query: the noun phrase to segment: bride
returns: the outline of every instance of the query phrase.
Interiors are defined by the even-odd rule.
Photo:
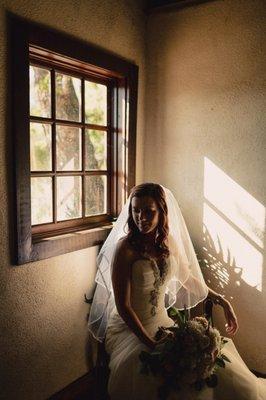
[[[205,284],[183,217],[175,199],[170,191],[157,184],[145,183],[134,188],[115,225],[98,256],[98,271],[96,277],[97,284],[89,319],[89,328],[95,338],[101,341],[105,340],[105,347],[110,356],[110,373],[108,390],[111,400],[125,400],[157,399],[159,382],[154,376],[141,375],[139,355],[143,350],[153,349],[166,338],[155,341],[155,334],[160,326],[168,327],[174,323],[167,315],[167,308],[171,306],[181,309],[193,307],[208,296],[223,308],[226,321],[226,330],[229,335],[234,335],[238,328],[237,318],[229,301],[209,288]],[[255,377],[249,370],[238,353],[230,338],[223,349],[223,353],[230,359],[231,363],[227,363],[225,369],[218,368],[218,386],[214,388],[207,387],[198,392],[191,388],[187,388],[172,394],[168,399],[188,400],[266,400],[266,381]]]

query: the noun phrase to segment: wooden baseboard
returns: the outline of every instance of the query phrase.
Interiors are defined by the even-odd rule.
[[[95,375],[93,371],[92,371],[79,378],[60,391],[51,396],[48,400],[95,400]]]

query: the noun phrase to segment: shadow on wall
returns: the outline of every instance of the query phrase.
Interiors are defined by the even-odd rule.
[[[265,339],[260,332],[264,330],[263,326],[264,322],[262,313],[263,303],[266,299],[265,274],[265,207],[206,157],[204,163],[204,192],[203,215],[203,229],[202,242],[199,254],[200,262],[207,284],[232,302],[238,315],[241,329],[239,333],[244,341],[253,336],[257,323],[260,328],[256,334],[256,345],[262,346]],[[245,323],[245,327],[241,326],[241,320]],[[245,348],[242,344],[242,353]]]
[[[234,302],[238,302],[239,298],[243,296],[243,292],[247,299],[253,298],[252,299],[259,302],[262,297],[261,291],[257,290],[257,286],[252,286],[243,279],[244,273],[244,269],[237,265],[235,257],[231,253],[229,248],[225,254],[219,236],[217,240],[219,244],[219,249],[217,250],[215,243],[205,225],[203,237],[204,242],[203,251],[204,259],[201,259],[200,262],[206,281],[214,290],[223,295]]]
[[[221,259],[220,262],[230,265],[230,273],[235,272],[237,276],[241,276],[241,280],[259,292],[262,292],[263,278],[263,260],[265,225],[265,207],[226,174],[205,156],[204,165],[204,194],[203,217],[203,242],[206,242],[207,247],[203,245],[203,250],[207,256],[216,258],[209,250],[214,250]],[[220,270],[220,283],[222,287],[230,282]],[[214,258],[211,262],[212,270],[217,270],[218,266]],[[240,281],[236,280],[236,285],[240,285]],[[206,259],[206,265],[211,260]]]

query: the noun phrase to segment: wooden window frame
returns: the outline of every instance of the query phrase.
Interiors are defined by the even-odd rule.
[[[32,235],[35,242],[42,238],[53,236],[58,233],[76,231],[80,228],[93,226],[108,223],[114,219],[116,206],[116,199],[112,190],[112,178],[111,173],[113,169],[112,160],[115,159],[113,152],[113,140],[115,132],[112,126],[111,116],[112,100],[112,94],[116,89],[118,78],[117,76],[106,77],[101,75],[100,70],[97,77],[94,70],[92,74],[88,68],[85,70],[80,67],[79,70],[72,64],[70,60],[60,55],[60,64],[56,54],[42,51],[34,46],[30,46],[30,65],[46,69],[51,71],[51,105],[52,111],[50,117],[46,117],[30,116],[30,122],[41,123],[45,123],[51,126],[52,156],[52,171],[31,171],[31,177],[51,177],[53,181],[53,216],[57,215],[56,204],[56,195],[55,182],[54,178],[68,176],[94,176],[99,175],[107,177],[107,213],[88,217],[83,216],[79,218],[69,219],[68,220],[41,224],[32,226]],[[81,91],[81,103],[82,109],[80,121],[61,120],[56,118],[55,105],[55,73],[57,72],[76,77],[82,80]],[[56,154],[55,147],[56,137],[54,127],[59,125],[76,127],[81,130],[82,144],[82,152],[81,156],[82,166],[81,170],[65,171],[61,171],[55,168],[56,160]],[[103,84],[107,86],[107,121],[106,126],[91,124],[85,121],[84,96],[84,80],[91,81]],[[107,133],[107,166],[106,170],[85,170],[85,129],[93,129]],[[85,211],[85,197],[82,195],[82,210]],[[85,189],[82,183],[82,194],[84,194]]]
[[[15,203],[15,253],[14,262],[18,265],[51,257],[99,244],[104,241],[111,229],[113,220],[117,217],[130,190],[135,183],[137,90],[138,78],[138,66],[122,58],[68,35],[25,20],[13,15],[8,15],[8,23],[10,36],[11,76],[11,95],[12,105],[11,114],[15,169],[14,167]],[[31,47],[31,62],[35,59],[44,65],[49,59],[61,69],[67,67],[67,63],[80,74],[87,74],[112,82],[110,93],[112,100],[112,114],[110,150],[111,174],[109,193],[110,199],[110,210],[105,216],[91,217],[86,221],[81,221],[77,224],[73,223],[60,224],[60,228],[43,233],[41,229],[32,229],[31,223],[30,172],[29,97],[29,70],[30,60],[29,51]]]

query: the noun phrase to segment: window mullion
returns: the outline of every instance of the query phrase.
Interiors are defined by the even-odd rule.
[[[111,173],[112,169],[111,167],[112,159],[112,144],[111,137],[112,115],[112,88],[110,84],[107,87],[107,169],[108,173],[107,178],[107,214],[110,214],[112,212],[114,195],[113,196],[112,189],[113,185],[112,184],[113,177]]]
[[[112,216],[116,216],[117,212],[118,188],[118,166],[117,162],[118,154],[117,140],[118,132],[118,119],[119,115],[118,110],[118,84],[116,80],[112,84],[111,99],[111,103],[112,109],[111,114],[112,118],[110,126],[110,139],[109,137],[110,145],[110,151],[111,149],[110,158],[110,162],[111,184],[112,188],[111,193],[112,193],[111,214]]]
[[[82,218],[85,218],[85,82],[83,78],[81,81],[81,110],[82,130],[82,139],[81,143],[82,149],[82,191],[81,195],[82,199]]]
[[[56,151],[56,126],[55,122],[56,112],[56,100],[55,95],[56,97],[55,88],[55,71],[53,68],[51,71],[51,115],[53,123],[52,124],[52,159],[53,181],[53,221],[56,225],[57,221],[57,179],[56,172],[57,168]]]

